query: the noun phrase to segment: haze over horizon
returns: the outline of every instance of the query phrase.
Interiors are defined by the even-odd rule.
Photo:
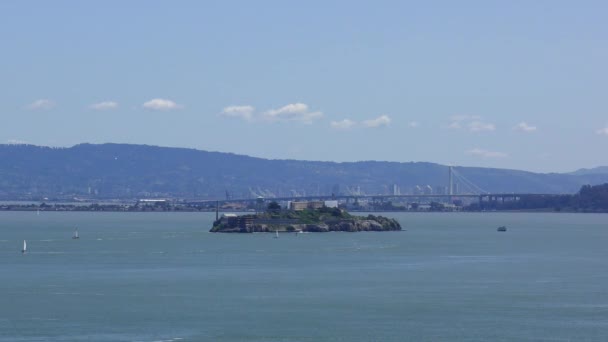
[[[360,5],[341,1],[300,3],[223,1],[213,2],[123,2],[84,3],[61,1],[53,2],[0,2],[0,37],[4,43],[0,90],[0,143],[21,143],[66,147],[85,142],[143,144],[235,153],[264,158],[331,161],[381,160],[403,162],[416,161],[561,173],[608,164],[608,117],[602,88],[608,75],[605,17],[608,4],[600,1],[573,2],[555,1],[488,3],[483,1],[407,3],[392,0]]]

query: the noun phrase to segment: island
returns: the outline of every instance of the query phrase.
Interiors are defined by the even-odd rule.
[[[329,232],[333,231],[346,232],[373,231],[399,231],[403,229],[397,220],[380,216],[371,215],[365,216],[354,216],[336,206],[328,206],[323,202],[291,202],[286,210],[277,203],[272,201],[267,207],[265,211],[253,214],[238,215],[234,214],[225,214],[215,220],[210,232],[227,233],[281,232]]]

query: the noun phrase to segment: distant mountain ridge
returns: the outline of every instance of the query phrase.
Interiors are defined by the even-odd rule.
[[[288,160],[271,160],[227,153],[202,151],[193,149],[124,144],[81,144],[66,148],[56,148],[27,145],[0,145],[0,199],[73,198],[114,198],[175,197],[199,199],[249,198],[253,196],[278,197],[339,193],[392,194],[397,186],[402,194],[412,192],[412,188],[430,186],[434,191],[448,184],[448,166],[423,162],[390,162],[368,161],[343,163]],[[516,193],[575,193],[582,185],[608,182],[608,174],[545,174],[514,170],[472,167],[455,167],[456,171],[478,187],[489,192]],[[459,185],[461,193],[469,190],[462,181]]]
[[[592,168],[586,169],[588,168],[582,168],[570,173],[570,174],[575,175],[581,175],[602,174],[608,174],[608,166],[597,166],[599,167]]]

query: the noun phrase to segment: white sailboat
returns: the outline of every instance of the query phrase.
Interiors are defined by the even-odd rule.
[[[279,238],[279,234],[277,229],[275,232],[275,237],[273,238]]]
[[[23,245],[22,254],[25,254],[27,250],[27,246],[26,241],[25,239],[23,242]]]
[[[78,229],[75,229],[74,233],[73,234],[72,239],[79,239]]]

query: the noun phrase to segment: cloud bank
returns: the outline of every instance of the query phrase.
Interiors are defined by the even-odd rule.
[[[528,123],[524,122],[520,122],[516,127],[515,125],[515,129],[524,132],[533,132],[537,130],[537,127],[535,126],[529,125]]]
[[[347,130],[352,128],[357,124],[355,121],[348,119],[343,119],[345,120],[337,121],[332,121],[330,124],[331,128],[339,130]]]
[[[26,104],[26,109],[31,110],[47,110],[52,108],[55,107],[55,103],[51,100],[47,99],[39,99],[35,101],[27,105]]]
[[[323,118],[323,113],[319,111],[309,111],[308,105],[301,103],[296,103],[292,104],[289,104],[277,109],[272,109],[267,111],[262,114],[262,118],[268,121],[295,121],[304,123],[309,124],[318,119]]]
[[[219,114],[224,117],[238,118],[246,121],[267,122],[297,122],[306,124],[310,124],[319,119],[320,119],[325,115],[320,111],[310,111],[308,105],[302,103],[295,103],[291,104],[288,104],[282,107],[261,112],[257,112],[253,106],[249,105],[234,105],[226,107]]]
[[[30,144],[26,141],[17,139],[8,139],[7,142],[7,144],[12,145],[25,145]]]
[[[466,154],[478,157],[487,158],[504,158],[508,156],[506,153],[494,151],[491,151],[479,148],[474,148],[465,152]]]
[[[494,124],[490,123],[487,123],[479,121],[473,121],[469,123],[468,122],[467,128],[468,126],[469,131],[474,132],[490,131],[494,131],[496,129]]]
[[[385,126],[389,126],[391,122],[392,121],[390,117],[386,115],[382,115],[374,119],[366,120],[362,121],[362,125],[365,127],[372,128],[382,127]]]
[[[102,102],[96,103],[89,106],[90,109],[102,111],[105,110],[112,110],[117,108],[118,107],[118,103],[113,101],[104,101]]]
[[[253,115],[256,109],[252,106],[247,105],[243,106],[234,105],[230,106],[224,108],[220,114],[225,117],[239,118],[245,120],[250,121],[253,119]]]
[[[142,107],[143,107],[150,110],[165,111],[173,110],[182,108],[182,106],[169,99],[156,98],[148,101],[143,104]]]
[[[352,128],[358,127],[367,128],[376,128],[389,126],[392,121],[390,117],[386,115],[381,116],[373,119],[364,120],[360,122],[355,121],[348,119],[344,119],[340,121],[334,121],[330,122],[330,127],[337,130],[348,130]]]
[[[450,118],[450,122],[447,127],[450,129],[458,129],[465,128],[472,132],[476,132],[493,131],[497,128],[493,123],[489,123],[481,121],[481,117],[476,115],[455,115]]]

